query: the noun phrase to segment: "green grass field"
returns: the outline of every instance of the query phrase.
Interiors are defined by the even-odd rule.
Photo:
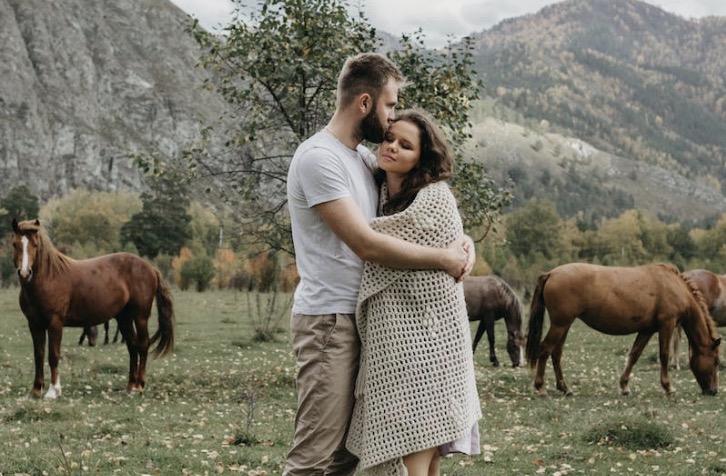
[[[222,292],[174,292],[177,317],[175,353],[167,358],[150,360],[147,369],[147,386],[145,394],[126,394],[128,356],[124,345],[77,346],[80,329],[66,329],[61,367],[63,395],[58,401],[25,400],[33,379],[32,346],[26,323],[17,303],[17,289],[0,291],[0,475],[61,475],[65,474],[174,475],[242,474],[252,476],[280,474],[291,438],[295,405],[294,362],[288,342],[286,313],[272,342],[256,342],[246,293]],[[555,390],[551,366],[547,370],[548,398],[536,397],[528,368],[490,367],[486,342],[481,342],[476,357],[476,372],[484,417],[480,424],[483,454],[472,457],[454,457],[443,461],[443,475],[562,475],[571,474],[686,475],[726,475],[726,418],[723,391],[714,397],[703,397],[687,365],[670,375],[678,394],[672,398],[665,397],[659,383],[655,338],[635,368],[631,382],[632,397],[619,396],[618,379],[634,336],[610,337],[591,330],[578,322],[570,332],[563,356],[564,375],[575,395],[566,399]],[[507,362],[504,324],[497,323],[497,355],[503,364]],[[158,325],[153,314],[152,331]]]

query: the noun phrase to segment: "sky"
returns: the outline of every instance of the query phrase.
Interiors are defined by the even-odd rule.
[[[468,34],[488,29],[503,20],[539,11],[544,6],[559,2],[543,0],[361,0],[364,10],[371,24],[377,28],[398,37],[403,33],[412,33],[420,27],[425,34],[427,47],[434,48],[443,46],[449,38],[456,40]],[[198,19],[203,27],[211,31],[218,31],[220,26],[228,25],[234,6],[233,0],[170,0],[184,11]],[[711,15],[726,16],[726,0],[649,0],[645,2],[669,12],[691,20]],[[255,5],[255,1],[247,1],[246,4]],[[354,1],[350,1],[354,5],[358,4]]]

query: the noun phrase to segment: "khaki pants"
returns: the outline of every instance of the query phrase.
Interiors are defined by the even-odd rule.
[[[294,443],[288,454],[284,476],[346,476],[355,474],[358,459],[344,448],[354,402],[354,389],[359,363],[360,344],[355,323],[355,316],[351,314],[307,315],[293,314],[291,318],[291,342],[296,357],[298,401],[295,423]]]

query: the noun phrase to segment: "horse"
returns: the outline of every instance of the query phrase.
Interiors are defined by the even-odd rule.
[[[88,345],[91,347],[95,346],[97,342],[98,332],[97,326],[84,326],[78,342],[79,346],[83,344],[84,340],[88,338]],[[104,330],[104,345],[109,344],[109,321],[103,322]],[[113,341],[114,345],[118,340],[120,333],[120,328],[117,323],[116,331],[114,335]],[[125,339],[121,335],[121,343],[125,343]]]
[[[659,337],[660,379],[663,388],[668,396],[676,393],[668,378],[668,360],[672,335],[679,321],[686,334],[691,350],[690,367],[703,393],[713,395],[717,394],[720,339],[710,318],[701,293],[691,279],[683,275],[673,266],[665,264],[652,264],[635,267],[611,267],[580,263],[569,263],[539,275],[531,301],[526,350],[527,361],[531,369],[536,367],[534,386],[541,396],[545,396],[544,373],[547,360],[551,355],[556,379],[556,387],[566,395],[573,395],[563,379],[561,359],[566,336],[576,317],[595,330],[610,335],[638,334],[628,354],[626,366],[620,378],[620,390],[623,395],[630,395],[629,381],[632,369],[652,335],[657,332]],[[549,315],[550,327],[544,339],[540,343],[545,310]]]
[[[46,334],[48,339],[48,361],[51,372],[50,384],[45,399],[54,399],[62,396],[59,369],[61,342],[64,326],[73,327],[94,326],[116,318],[126,341],[129,358],[129,376],[126,389],[130,392],[143,392],[146,381],[146,364],[150,346],[157,343],[151,355],[158,357],[166,355],[174,349],[174,314],[172,296],[159,271],[145,260],[131,253],[115,253],[84,260],[75,260],[57,250],[37,219],[18,222],[15,218],[12,222],[13,238],[13,258],[20,284],[19,306],[27,319],[33,342],[35,374],[29,397],[40,398],[44,385],[44,361]],[[148,323],[155,298],[159,324],[157,332],[149,338]]]
[[[726,275],[719,275],[704,269],[696,269],[685,272],[684,275],[693,281],[700,291],[703,297],[711,318],[717,327],[722,327],[726,326]]]
[[[707,308],[710,316],[717,327],[722,327],[726,326],[726,275],[719,275],[708,270],[702,269],[694,269],[684,273],[684,275],[691,279],[698,288],[703,296]],[[679,346],[680,344],[680,327],[675,335],[672,344],[672,352],[671,367],[680,368]]]
[[[468,317],[470,322],[480,321],[474,338],[472,351],[475,352],[478,344],[484,333],[487,333],[489,345],[489,359],[494,367],[498,367],[499,363],[495,351],[495,340],[494,325],[495,321],[504,318],[506,324],[508,337],[507,348],[513,367],[519,367],[522,363],[524,337],[521,330],[523,312],[521,303],[516,294],[504,280],[494,275],[466,277],[463,284]]]

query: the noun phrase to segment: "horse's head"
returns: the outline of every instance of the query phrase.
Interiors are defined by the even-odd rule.
[[[33,270],[39,247],[39,238],[38,233],[40,229],[40,222],[37,220],[19,222],[14,218],[12,223],[13,235],[12,243],[13,251],[13,262],[21,281],[29,282],[33,276]]]
[[[508,331],[507,350],[511,360],[513,367],[520,367],[523,363],[523,355],[522,350],[525,344],[525,339],[520,329],[517,329],[513,331]]]
[[[704,394],[711,395],[716,395],[718,388],[719,350],[721,339],[720,337],[713,341],[712,345],[702,347],[696,346],[692,346],[689,365],[694,375]]]

